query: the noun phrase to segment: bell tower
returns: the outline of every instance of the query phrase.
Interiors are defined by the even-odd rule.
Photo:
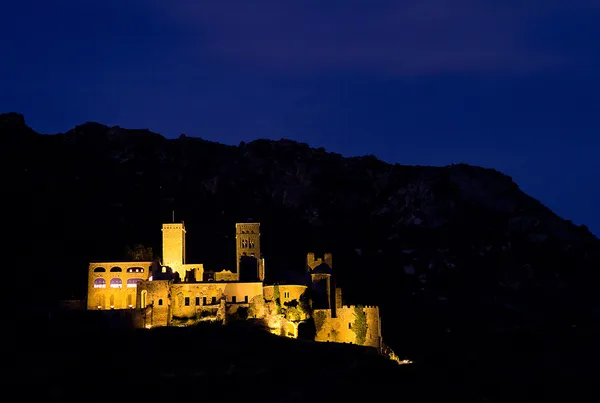
[[[178,272],[182,281],[185,277],[185,271],[183,267],[185,263],[185,250],[186,230],[183,222],[179,223],[166,223],[162,225],[162,265],[171,267],[173,271]]]
[[[264,271],[262,267],[262,262],[260,250],[260,223],[236,223],[236,260],[237,276],[239,281],[247,280],[252,281],[262,281],[264,277]],[[249,266],[244,264],[243,267],[240,263],[245,261],[256,262],[256,270],[253,263]],[[249,272],[240,273],[242,268],[242,271],[248,270]]]

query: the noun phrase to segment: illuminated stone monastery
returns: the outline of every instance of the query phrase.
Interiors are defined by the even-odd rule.
[[[217,321],[222,323],[234,319],[262,319],[274,334],[296,338],[307,333],[303,330],[313,328],[311,335],[314,340],[358,344],[382,349],[379,308],[376,306],[343,306],[342,301],[342,289],[336,286],[332,274],[332,255],[326,252],[323,257],[316,258],[314,253],[307,253],[306,264],[307,273],[310,277],[306,284],[265,284],[265,261],[260,252],[260,223],[237,223],[235,227],[237,266],[235,271],[225,270],[219,272],[205,271],[203,264],[190,264],[186,262],[186,229],[183,223],[166,223],[162,225],[162,260],[115,262],[93,262],[89,264],[87,310],[131,310],[137,327],[176,326],[192,325],[202,321]]]

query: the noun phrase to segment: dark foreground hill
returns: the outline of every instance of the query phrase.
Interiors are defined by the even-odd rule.
[[[260,140],[229,146],[186,136],[171,140],[146,130],[131,130],[88,122],[62,134],[40,135],[27,126],[21,114],[0,114],[0,147],[6,203],[3,210],[9,232],[5,256],[17,261],[7,266],[26,287],[16,310],[42,310],[62,298],[84,298],[88,261],[125,259],[126,247],[141,243],[160,253],[160,224],[172,219],[184,220],[188,231],[188,262],[219,270],[235,267],[234,223],[250,219],[261,222],[262,244],[269,281],[294,280],[304,269],[305,252],[333,252],[334,268],[347,303],[380,305],[384,340],[400,355],[444,369],[459,356],[463,366],[476,368],[473,383],[480,386],[489,362],[505,370],[487,378],[494,385],[514,385],[533,373],[560,388],[577,379],[576,391],[586,390],[581,383],[598,372],[585,357],[597,357],[596,343],[589,343],[598,327],[600,308],[600,241],[585,228],[566,221],[523,192],[511,178],[494,170],[461,164],[444,167],[390,165],[370,156],[350,158],[291,141]]]
[[[512,339],[514,351],[506,350],[498,340],[486,340],[491,343],[486,357],[462,357],[450,349],[435,362],[425,361],[401,366],[377,354],[375,349],[347,344],[327,343],[288,339],[269,334],[254,323],[238,322],[222,325],[206,323],[186,328],[131,329],[107,326],[101,311],[80,314],[69,326],[36,329],[13,345],[10,354],[16,358],[5,375],[5,382],[18,390],[19,401],[130,401],[151,402],[204,400],[226,402],[252,401],[275,402],[328,402],[403,401],[436,402],[448,400],[466,402],[543,401],[593,401],[597,372],[578,373],[572,360],[554,354],[553,346],[541,343],[541,338],[530,335]],[[576,344],[571,344],[571,356],[592,363],[598,358]],[[565,336],[564,342],[571,343],[579,338],[573,333]],[[529,351],[527,359],[519,359],[516,353]]]

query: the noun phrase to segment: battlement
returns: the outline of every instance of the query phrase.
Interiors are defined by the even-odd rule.
[[[260,223],[256,222],[251,222],[253,223],[237,223],[235,224],[236,228],[236,234],[241,234],[245,233],[250,234],[255,234],[253,233],[259,234],[260,232]]]
[[[186,231],[185,228],[183,221],[182,223],[174,223],[162,224],[162,230],[183,230],[184,232]]]
[[[324,253],[324,255],[319,257],[315,257],[315,253],[311,252],[307,254],[307,266],[310,272],[311,271],[313,270],[317,267],[323,264],[326,264],[331,270],[332,268],[332,254],[330,253]]]
[[[340,307],[343,309],[354,309],[358,306],[356,305],[344,305]],[[372,305],[374,306],[368,305],[364,306],[361,307],[364,309],[378,309],[378,306]]]

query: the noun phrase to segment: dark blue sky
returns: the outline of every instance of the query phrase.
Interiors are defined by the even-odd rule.
[[[372,154],[392,164],[439,165],[461,162],[493,168],[512,176],[522,189],[563,217],[588,226],[600,236],[600,183],[600,0],[411,0],[407,1],[255,0],[103,0],[21,0],[3,5],[0,15],[0,112],[19,111],[34,130],[44,133],[63,132],[88,120],[130,128],[148,128],[169,138],[185,134],[231,145],[259,138],[290,138],[348,156]]]

